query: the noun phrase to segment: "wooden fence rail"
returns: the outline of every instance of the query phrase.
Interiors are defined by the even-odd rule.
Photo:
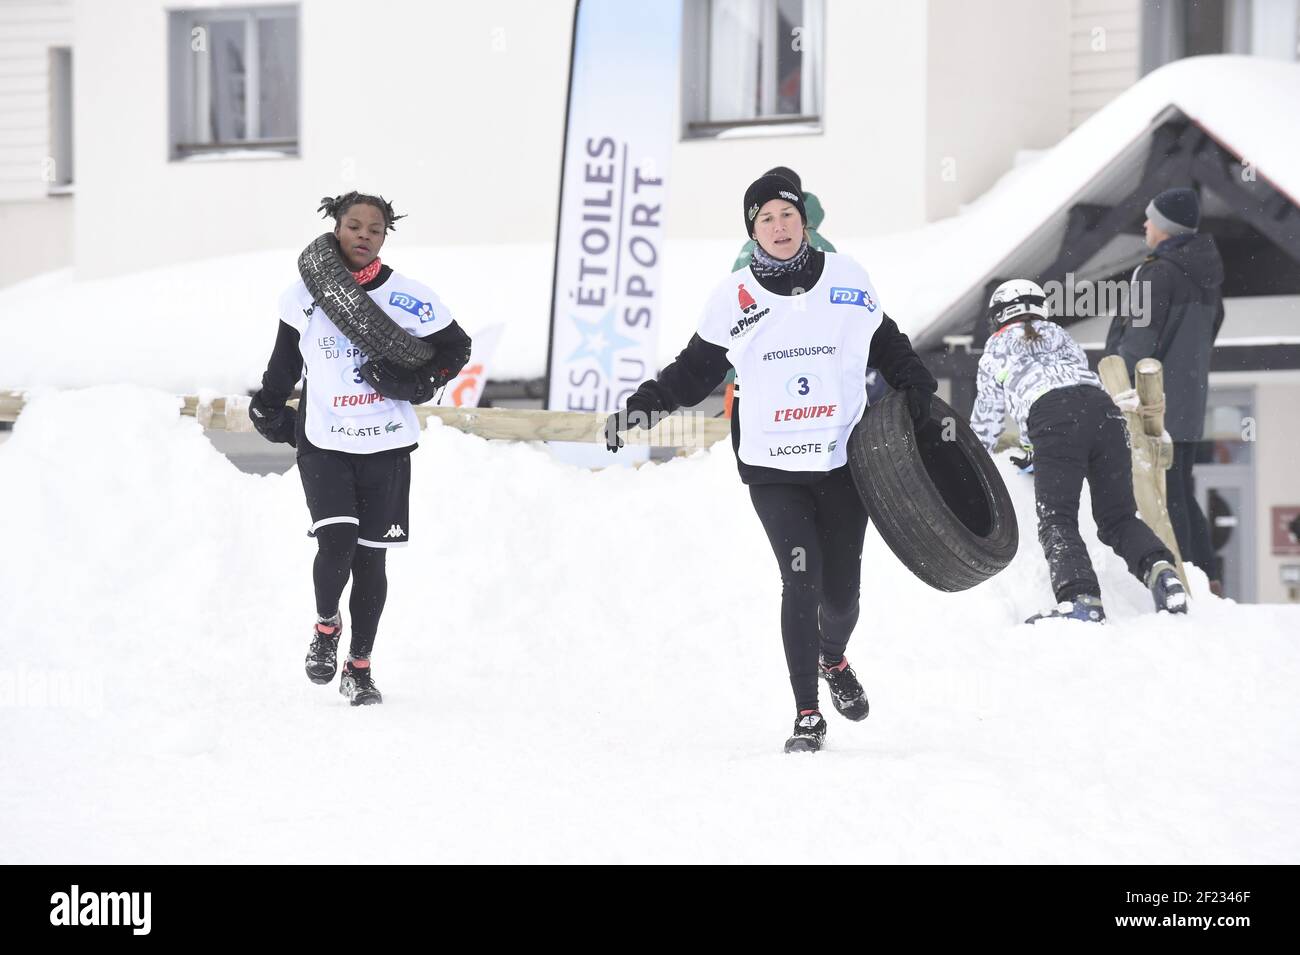
[[[508,408],[462,408],[421,405],[415,409],[423,428],[429,418],[437,418],[445,425],[486,439],[528,441],[561,441],[604,444],[604,427],[606,416],[601,414]],[[625,443],[630,446],[686,448],[706,448],[730,434],[730,420],[685,412],[670,416],[648,431],[637,429],[624,434]],[[181,415],[196,418],[205,429],[245,433],[253,430],[248,414],[249,397],[245,396],[226,396],[203,400],[193,394],[179,397]],[[0,391],[0,421],[15,422],[25,406],[25,396],[20,392]]]

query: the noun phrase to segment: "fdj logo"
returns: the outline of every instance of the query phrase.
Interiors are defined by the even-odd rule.
[[[418,317],[422,323],[432,321],[434,316],[431,304],[419,300],[408,294],[394,291],[390,296],[390,304]]]
[[[860,305],[866,308],[870,312],[874,312],[878,306],[867,291],[863,290],[844,287],[833,287],[830,291],[830,303],[835,304]]]
[[[821,383],[817,375],[801,374],[789,379],[786,386],[788,394],[795,397],[806,397],[819,392]]]

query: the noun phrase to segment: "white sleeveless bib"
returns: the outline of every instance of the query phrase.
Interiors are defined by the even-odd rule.
[[[298,329],[307,385],[306,437],[315,447],[363,454],[410,446],[418,441],[419,422],[411,403],[384,398],[360,377],[359,369],[368,356],[331,321],[323,309],[314,303],[301,280],[283,294],[280,305],[281,319]],[[424,337],[448,326],[453,318],[438,297],[427,287],[393,271],[383,285],[367,293],[392,319],[413,336]]]
[[[765,291],[748,268],[735,273],[712,295],[699,329],[702,338],[727,348],[728,357],[737,372],[740,416],[740,459],[747,464],[789,471],[830,471],[847,463],[847,439],[867,406],[865,377],[871,341],[883,314],[867,273],[850,257],[828,252],[820,280],[808,292],[790,297]]]

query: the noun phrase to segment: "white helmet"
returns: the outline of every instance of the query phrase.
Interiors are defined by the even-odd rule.
[[[1035,316],[1047,319],[1049,315],[1046,303],[1046,294],[1040,285],[1027,279],[1014,279],[1002,283],[993,293],[989,302],[987,315],[991,331],[996,331],[1009,322],[1022,316]]]

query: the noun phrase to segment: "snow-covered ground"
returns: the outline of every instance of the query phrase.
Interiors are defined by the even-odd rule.
[[[1008,571],[966,594],[938,594],[911,578],[870,530],[864,560],[864,616],[848,653],[870,693],[872,716],[858,725],[832,715],[827,751],[812,757],[780,752],[793,716],[778,630],[779,576],[726,446],[666,465],[588,473],[526,445],[487,442],[439,427],[425,433],[415,459],[411,546],[390,556],[390,596],[374,659],[384,706],[353,710],[332,687],[311,686],[301,670],[312,618],[308,521],[296,472],[263,478],[237,472],[162,392],[123,386],[37,395],[0,451],[0,500],[21,503],[0,513],[0,809],[0,862],[467,861],[1300,862],[1300,609],[1216,601],[1195,572],[1193,612],[1187,618],[1152,617],[1145,592],[1086,526],[1112,623],[1016,625],[1049,599],[1045,568],[1033,535],[1031,482],[1005,468],[1021,516],[1022,550]]]

